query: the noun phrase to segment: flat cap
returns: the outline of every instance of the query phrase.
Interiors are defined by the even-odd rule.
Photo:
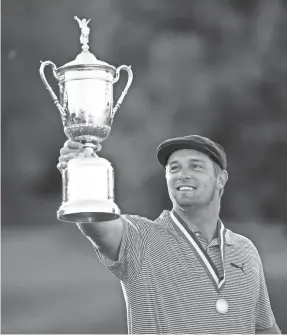
[[[215,162],[225,171],[227,167],[227,160],[225,152],[222,146],[206,137],[201,136],[197,135],[190,135],[181,137],[173,138],[166,140],[159,145],[157,149],[157,157],[161,165],[166,166],[168,158],[174,151],[182,149],[189,149],[196,150],[205,154],[208,156]]]

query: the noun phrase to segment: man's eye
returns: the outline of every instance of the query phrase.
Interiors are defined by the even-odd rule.
[[[193,164],[193,168],[196,169],[200,169],[203,167],[201,165],[197,164]]]
[[[170,171],[176,171],[178,168],[178,166],[171,166],[170,169]]]

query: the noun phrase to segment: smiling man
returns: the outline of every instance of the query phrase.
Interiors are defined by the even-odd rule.
[[[160,144],[157,150],[157,156],[160,163],[164,167],[168,190],[173,206],[171,211],[166,210],[154,221],[134,215],[121,215],[120,219],[107,222],[89,223],[77,223],[80,230],[93,244],[100,260],[121,282],[127,308],[128,328],[130,334],[244,334],[264,333],[273,334],[281,334],[271,308],[261,260],[256,248],[250,240],[227,229],[219,218],[221,199],[228,177],[226,156],[222,146],[205,137],[193,135],[184,137],[170,139]],[[61,150],[59,169],[65,168],[68,160],[78,155],[82,148],[81,144],[69,141]]]

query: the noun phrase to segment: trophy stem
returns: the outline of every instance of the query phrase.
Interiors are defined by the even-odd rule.
[[[96,146],[98,145],[90,142],[87,142],[83,144],[85,156],[96,156],[97,158],[97,154],[96,154],[98,146]]]

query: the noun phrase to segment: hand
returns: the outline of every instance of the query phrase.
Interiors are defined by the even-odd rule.
[[[70,140],[69,140],[65,142],[64,146],[60,149],[60,153],[59,162],[56,167],[60,170],[60,172],[67,167],[67,163],[72,159],[78,156],[79,156],[79,154],[84,152],[84,147],[82,143]],[[97,151],[101,151],[101,144],[97,143]]]

